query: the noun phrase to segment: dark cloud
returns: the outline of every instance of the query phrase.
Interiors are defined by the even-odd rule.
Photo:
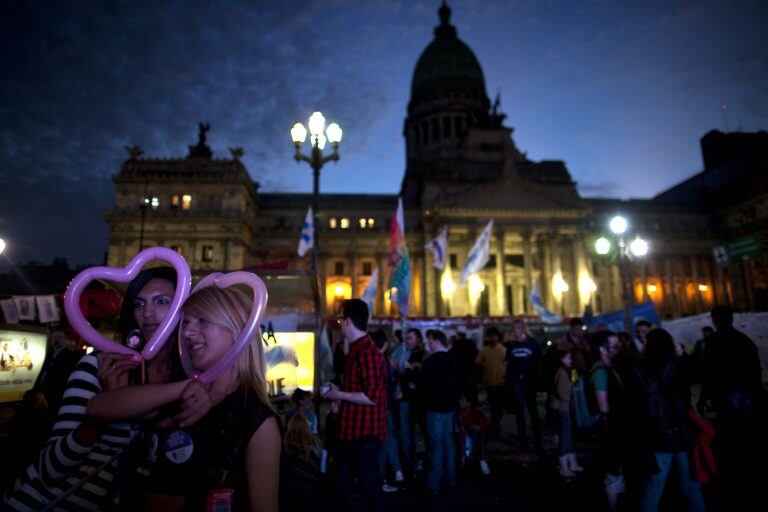
[[[309,191],[311,182],[309,170],[292,162],[288,128],[318,107],[344,127],[343,159],[322,174],[323,191],[397,192],[403,171],[402,125],[415,61],[431,39],[439,0],[227,1],[188,1],[37,2],[5,0],[0,7],[0,235],[9,241],[9,256],[18,261],[66,256],[75,262],[99,262],[107,246],[107,228],[102,213],[112,207],[114,188],[111,179],[125,157],[123,146],[138,143],[149,156],[183,156],[196,138],[197,121],[211,122],[209,140],[217,156],[227,156],[227,146],[244,146],[246,165],[265,190]],[[730,103],[731,128],[758,129],[768,125],[768,102],[763,89],[768,77],[768,44],[763,32],[768,20],[768,4],[759,0],[707,0],[629,4],[600,1],[582,1],[569,10],[556,0],[451,0],[459,35],[474,49],[484,69],[489,93],[501,90],[518,147],[536,159],[565,159],[585,195],[648,196],[698,170],[698,137],[721,122],[719,103]],[[623,178],[612,182],[618,169]]]

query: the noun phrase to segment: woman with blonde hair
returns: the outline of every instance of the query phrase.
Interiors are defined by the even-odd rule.
[[[296,412],[288,421],[283,441],[284,453],[281,465],[281,505],[284,510],[299,510],[305,507],[313,508],[319,498],[319,492],[322,480],[322,460],[324,455],[321,441],[311,433],[309,419],[301,412]]]

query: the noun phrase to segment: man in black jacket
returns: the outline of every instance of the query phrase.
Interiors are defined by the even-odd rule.
[[[427,479],[428,490],[436,494],[440,488],[441,480],[446,487],[451,488],[456,486],[455,446],[453,434],[453,422],[455,411],[458,405],[459,389],[459,371],[457,363],[448,352],[447,339],[442,331],[432,330],[427,332],[427,339],[432,353],[424,362],[420,380],[421,384],[420,388],[421,398],[426,414],[429,468]]]
[[[763,480],[766,446],[761,424],[764,420],[764,395],[761,376],[761,365],[755,344],[749,337],[733,328],[733,314],[729,307],[719,305],[712,309],[711,316],[716,331],[707,337],[703,355],[702,399],[716,411],[716,425],[718,432],[719,460],[718,465],[723,481],[734,496],[744,496],[763,485]]]

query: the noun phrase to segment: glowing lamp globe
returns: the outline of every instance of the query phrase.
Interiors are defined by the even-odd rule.
[[[325,119],[321,112],[314,112],[310,117],[308,123],[310,133],[314,136],[322,135],[325,127]]]
[[[336,123],[331,123],[326,130],[327,139],[331,144],[336,145],[340,143],[342,138],[342,130],[340,126]]]
[[[294,144],[298,145],[303,144],[306,138],[307,134],[307,130],[302,123],[297,122],[291,129],[291,137]]]
[[[628,221],[624,217],[620,216],[616,216],[611,219],[609,223],[609,227],[614,234],[620,235],[625,233],[628,227]]]
[[[640,238],[635,238],[630,244],[630,250],[633,255],[637,257],[645,256],[648,252],[648,243],[644,240]]]
[[[595,249],[598,255],[605,255],[609,253],[611,249],[611,242],[606,238],[602,237],[597,239],[595,243]]]

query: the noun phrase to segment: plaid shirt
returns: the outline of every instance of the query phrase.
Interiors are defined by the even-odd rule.
[[[343,400],[340,405],[338,439],[343,440],[356,440],[365,436],[370,436],[384,441],[387,436],[387,407],[386,384],[387,374],[386,361],[367,334],[351,344],[345,364],[341,390],[347,392],[363,392],[375,405],[359,405]]]

